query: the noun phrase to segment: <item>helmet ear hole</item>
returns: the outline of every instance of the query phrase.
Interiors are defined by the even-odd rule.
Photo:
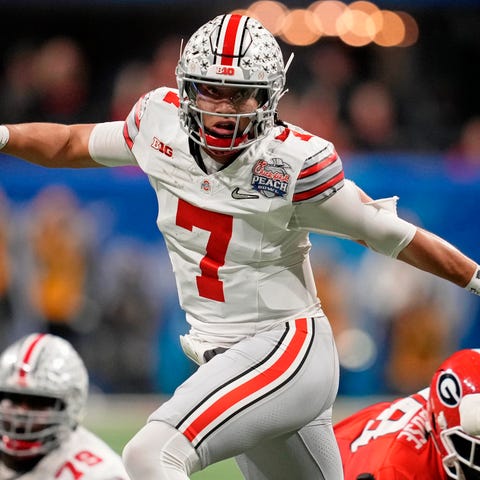
[[[261,88],[263,89],[259,89],[258,94],[257,92],[256,99],[257,101],[259,106],[262,107],[267,104],[268,100],[269,102],[269,97],[267,89]]]

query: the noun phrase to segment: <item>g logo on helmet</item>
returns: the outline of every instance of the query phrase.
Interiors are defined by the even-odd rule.
[[[450,372],[442,372],[439,376],[437,384],[437,390],[438,396],[441,402],[448,407],[452,408],[458,406],[462,397],[462,393],[461,384],[458,378],[454,373]]]

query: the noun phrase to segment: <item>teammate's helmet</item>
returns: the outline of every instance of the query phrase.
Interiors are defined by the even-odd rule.
[[[430,387],[430,392],[428,406],[429,424],[435,445],[441,456],[446,473],[449,477],[457,479],[480,479],[480,437],[468,434],[462,427],[462,418],[461,405],[464,399],[480,393],[480,350],[467,349],[458,351],[445,360],[433,377]],[[480,404],[475,407],[480,410]]]
[[[218,16],[201,27],[194,33],[187,43],[180,58],[176,71],[180,100],[179,114],[181,127],[193,141],[216,152],[242,149],[267,135],[273,126],[278,102],[284,91],[286,70],[279,45],[273,35],[256,20],[247,16],[232,14]],[[212,135],[204,128],[203,113],[213,114],[197,108],[196,99],[199,86],[227,86],[241,89],[239,95],[257,99],[259,105],[255,112],[227,115],[236,119],[236,127],[231,135],[223,138]],[[242,117],[250,119],[249,125],[241,132],[238,123]]]
[[[88,391],[88,375],[83,362],[70,343],[63,339],[49,334],[32,334],[22,338],[6,349],[0,357],[0,450],[9,455],[19,457],[29,457],[46,454],[65,440],[76,427],[84,413]]]

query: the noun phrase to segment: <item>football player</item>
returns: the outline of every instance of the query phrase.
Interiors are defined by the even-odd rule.
[[[180,339],[185,353],[200,366],[149,418],[147,423],[126,446],[122,457],[133,480],[188,479],[190,474],[224,458],[235,457],[246,479],[299,480],[342,479],[341,460],[333,432],[332,407],[338,388],[339,366],[331,328],[318,300],[309,259],[309,232],[321,232],[351,238],[380,253],[392,256],[478,293],[480,289],[479,266],[447,242],[396,216],[395,199],[374,202],[345,177],[342,163],[332,143],[277,118],[277,105],[285,91],[285,76],[291,59],[285,64],[276,38],[257,21],[244,15],[228,14],[215,17],[197,30],[185,45],[176,70],[178,89],[161,87],[145,94],[132,109],[125,121],[77,125],[30,123],[0,127],[0,143],[4,152],[47,167],[91,167],[136,164],[144,171],[156,193],[159,209],[157,223],[165,239],[176,277],[180,301],[191,331]]]
[[[89,383],[86,369],[81,359],[70,343],[59,337],[48,334],[35,333],[26,336],[7,348],[0,356],[0,480],[20,479],[25,480],[44,480],[51,479],[70,480],[74,479],[91,480],[128,480],[121,457],[98,437],[80,425],[85,411]]]
[[[336,424],[334,430],[340,447],[346,480],[447,480],[451,478],[459,480],[480,480],[480,350],[465,349],[455,353],[445,360],[433,376],[430,386],[410,396],[389,402],[382,402],[365,408]]]

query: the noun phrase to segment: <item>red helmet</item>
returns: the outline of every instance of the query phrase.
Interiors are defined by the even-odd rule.
[[[480,350],[467,349],[456,352],[444,361],[433,377],[430,387],[430,392],[428,404],[429,424],[435,445],[442,458],[443,465],[448,476],[457,479],[480,479],[480,436],[472,435],[465,431],[465,420],[462,424],[462,410],[461,405],[465,398],[479,398],[480,390]],[[477,402],[474,407],[480,409],[480,402]],[[472,402],[469,402],[469,409],[472,409]]]

